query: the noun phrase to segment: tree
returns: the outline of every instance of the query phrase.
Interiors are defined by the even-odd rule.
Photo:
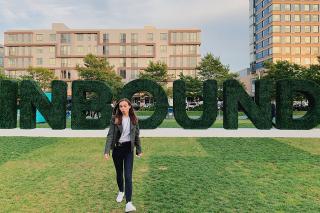
[[[275,81],[282,79],[300,79],[301,77],[301,73],[305,71],[307,69],[306,68],[297,64],[291,63],[287,61],[278,61],[275,63],[267,61],[267,62],[264,63],[264,68],[266,69],[266,73],[263,77],[262,75],[262,79],[266,79],[270,80]]]
[[[156,82],[162,86],[164,87],[167,83],[168,79],[168,68],[166,64],[166,63],[159,61],[155,62],[151,61],[149,61],[148,67],[141,73],[139,73],[139,78],[142,79],[148,79]]]
[[[185,75],[181,72],[179,75],[179,78],[185,82],[186,86],[186,95],[187,97],[191,97],[193,99],[197,99],[202,96],[202,81],[196,76],[197,77],[193,77],[189,75]]]
[[[232,79],[236,79],[239,75],[235,73],[230,73],[230,70],[229,65],[226,65],[222,64],[219,57],[216,57],[210,53],[207,53],[201,60],[200,64],[195,68],[199,70],[198,74],[201,81],[203,81],[211,79],[216,80],[218,85],[218,95],[219,99],[222,99],[222,89],[223,83],[225,80]],[[242,82],[241,85],[243,85]]]
[[[47,68],[39,67],[34,67],[30,66],[27,70],[27,74],[22,76],[21,77],[19,80],[33,80],[40,86],[43,91],[48,91],[51,87],[51,81],[59,79],[53,74],[55,73]]]
[[[0,67],[0,80],[4,80],[9,78],[5,75],[3,67]]]
[[[114,70],[114,66],[110,65],[109,61],[105,58],[99,58],[93,54],[89,54],[85,56],[84,61],[84,67],[79,67],[81,66],[77,65],[76,69],[79,73],[79,76],[84,80],[97,80],[106,82],[107,85],[111,88],[113,95],[114,99],[118,99],[119,95],[120,95],[120,91],[123,87],[122,78],[118,75],[116,74]]]
[[[300,78],[302,79],[306,79],[314,81],[318,84],[320,85],[320,65],[316,64],[318,65],[310,65],[310,67],[306,69],[305,70],[305,71],[300,74],[301,76]]]
[[[291,63],[287,61],[277,61],[276,63],[270,62],[269,61],[264,63],[264,67],[266,70],[265,75],[262,76],[261,79],[265,79],[272,80],[273,84],[274,84],[272,94],[272,96],[275,100],[276,94],[276,90],[275,85],[276,81],[283,79],[299,79],[303,80],[304,79],[313,80],[317,81],[317,79],[319,80],[320,73],[319,70],[319,65],[312,65],[308,68],[294,63]],[[299,100],[301,101],[306,98],[299,93],[298,92],[295,96],[295,100]],[[314,75],[318,72],[318,76]]]

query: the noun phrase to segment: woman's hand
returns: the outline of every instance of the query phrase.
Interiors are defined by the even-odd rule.
[[[136,156],[140,158],[141,156],[142,158],[143,153],[140,153]]]
[[[105,154],[104,157],[106,160],[109,160],[109,154]]]

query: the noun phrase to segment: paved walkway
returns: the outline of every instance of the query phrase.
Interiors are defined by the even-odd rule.
[[[320,129],[304,130],[280,130],[276,129],[266,130],[260,130],[253,128],[240,128],[237,130],[228,130],[221,128],[212,128],[204,130],[190,130],[179,128],[158,128],[150,130],[142,129],[140,131],[140,137],[276,137],[299,138],[320,138]],[[53,130],[49,128],[39,128],[28,130],[16,128],[17,129],[0,129],[0,136],[16,136],[39,137],[106,137],[108,130],[108,128],[104,130],[73,130],[69,129],[59,130]]]

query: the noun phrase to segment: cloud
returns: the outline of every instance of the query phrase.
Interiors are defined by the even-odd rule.
[[[145,25],[153,25],[159,28],[200,28],[202,31],[202,53],[209,52],[219,55],[229,64],[233,70],[238,70],[248,66],[248,9],[248,0],[227,0],[223,1],[219,0],[137,0],[94,0],[90,1],[80,0],[12,0],[8,1],[2,0],[0,3],[0,42],[3,43],[3,32],[10,29],[43,29],[50,28],[52,22],[62,22],[71,28],[141,28]]]

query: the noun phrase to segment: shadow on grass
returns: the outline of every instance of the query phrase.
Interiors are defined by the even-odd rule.
[[[266,212],[275,211],[296,212],[313,211],[318,212],[320,208],[319,198],[320,192],[320,157],[312,155],[306,152],[272,139],[258,139],[252,138],[248,139],[218,138],[201,138],[196,141],[207,151],[208,157],[159,156],[155,155],[149,158],[150,168],[148,176],[144,181],[145,193],[144,206],[151,212],[246,212],[250,211]]]
[[[13,160],[18,158],[24,154],[31,152],[37,149],[45,146],[50,145],[59,141],[59,139],[55,138],[47,138],[23,137],[0,137],[0,166],[8,161]]]

